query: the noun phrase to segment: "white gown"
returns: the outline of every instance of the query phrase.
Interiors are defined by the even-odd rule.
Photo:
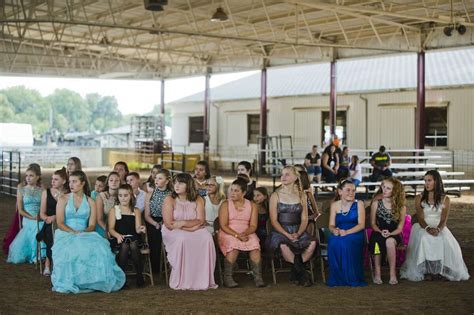
[[[401,269],[401,277],[413,281],[419,281],[423,280],[425,274],[438,274],[452,281],[459,281],[469,279],[468,271],[462,257],[461,249],[458,243],[448,228],[444,227],[436,237],[429,234],[427,231],[420,227],[419,223],[415,223],[412,228],[408,246],[406,260]],[[443,205],[436,207],[430,205],[424,201],[421,205],[423,209],[425,222],[431,227],[437,227],[440,221]]]

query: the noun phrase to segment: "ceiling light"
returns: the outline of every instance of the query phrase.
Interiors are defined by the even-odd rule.
[[[454,28],[453,26],[446,26],[443,30],[444,34],[449,37],[452,35],[452,32]]]
[[[213,22],[220,22],[228,20],[228,16],[227,15],[221,7],[219,7],[215,10],[217,11],[212,15],[211,20]]]
[[[168,1],[166,0],[144,0],[144,5],[146,10],[155,11],[164,11],[163,6],[168,4]]]
[[[72,57],[73,55],[73,49],[68,47],[69,46],[65,46],[63,50],[64,55],[67,57]]]
[[[457,30],[460,35],[464,35],[465,34],[467,29],[466,28],[464,25],[460,24],[457,26]]]

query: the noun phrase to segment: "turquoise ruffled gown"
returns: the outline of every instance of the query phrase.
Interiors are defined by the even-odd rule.
[[[23,263],[35,263],[37,256],[37,248],[36,235],[42,227],[44,223],[43,221],[39,221],[39,229],[38,231],[37,221],[23,217],[22,224],[22,228],[17,235],[12,243],[10,244],[7,262],[16,264]],[[23,198],[23,209],[33,217],[37,217],[40,210],[40,208],[42,189],[38,187],[31,188],[28,187],[18,188]],[[42,246],[42,257],[46,256],[44,246]]]
[[[108,241],[95,232],[81,232],[77,234],[63,231],[58,229],[55,234],[54,244],[52,248],[52,255],[54,263],[53,271],[51,277],[53,287],[53,291],[64,293],[83,293],[95,291],[110,292],[120,290],[123,286],[126,280],[125,274],[116,262]],[[90,208],[85,194],[78,209],[74,208],[73,194],[70,194],[65,210],[65,224],[71,228],[78,231],[84,231],[88,226],[90,212]]]

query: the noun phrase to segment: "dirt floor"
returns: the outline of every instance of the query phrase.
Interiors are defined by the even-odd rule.
[[[235,279],[240,283],[241,287],[236,289],[221,288],[204,292],[198,291],[175,291],[166,287],[163,280],[153,287],[149,286],[143,289],[131,289],[110,294],[94,293],[75,295],[56,294],[51,291],[50,279],[40,275],[33,265],[12,265],[6,263],[6,258],[2,253],[0,259],[0,314],[37,313],[187,313],[201,314],[206,313],[282,313],[383,313],[408,314],[413,313],[436,314],[446,313],[461,314],[472,314],[474,310],[474,280],[457,283],[441,281],[428,281],[417,283],[402,280],[398,286],[393,287],[387,284],[379,286],[372,285],[362,288],[328,288],[322,283],[320,270],[316,268],[316,284],[309,288],[302,288],[288,283],[288,277],[285,273],[278,275],[278,284],[259,289],[254,288],[252,280],[245,274],[236,275]],[[472,277],[474,273],[474,196],[468,195],[453,199],[453,208],[448,221],[449,227],[461,245],[465,261]],[[10,223],[15,207],[15,198],[0,194],[0,235],[2,239]],[[267,283],[271,283],[271,274],[267,271],[264,276]],[[388,270],[384,269],[384,280],[388,277]],[[370,281],[370,275],[368,270],[365,277]],[[412,213],[413,199],[409,199]]]

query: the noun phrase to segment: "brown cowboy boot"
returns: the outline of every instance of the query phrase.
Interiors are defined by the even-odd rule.
[[[238,286],[238,283],[235,282],[232,276],[233,274],[233,264],[231,263],[226,259],[224,259],[224,286],[230,288],[234,288]]]
[[[261,261],[257,263],[254,262],[250,260],[250,264],[252,271],[254,275],[254,280],[256,287],[260,288],[266,286],[262,278],[262,271]]]

